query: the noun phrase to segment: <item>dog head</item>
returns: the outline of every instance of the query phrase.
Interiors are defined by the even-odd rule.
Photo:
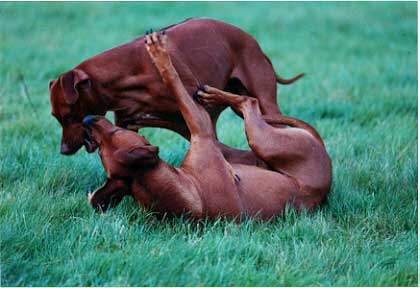
[[[115,126],[103,116],[97,116],[89,115],[84,118],[83,123],[85,130],[85,134],[89,142],[96,146],[100,146],[100,152],[101,160],[107,173],[108,177],[132,177],[141,170],[153,168],[160,160],[158,154],[159,148],[150,144],[145,137],[135,132]]]
[[[89,114],[97,114],[102,115],[106,112],[103,106],[97,98],[101,96],[100,87],[92,81],[88,74],[80,69],[74,69],[60,75],[57,79],[50,81],[50,99],[52,110],[52,114],[62,126],[62,134],[60,152],[66,155],[70,155],[76,152],[84,145],[89,153],[93,152],[97,147],[85,137],[82,121],[85,116]]]

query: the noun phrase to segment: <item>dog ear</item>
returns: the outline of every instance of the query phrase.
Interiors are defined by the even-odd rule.
[[[60,79],[60,83],[62,88],[64,92],[64,99],[66,103],[70,105],[75,104],[79,97],[79,90],[80,86],[85,84],[90,85],[90,79],[88,75],[83,71],[78,69],[74,69],[65,73],[61,75]]]
[[[159,148],[155,146],[138,146],[131,149],[119,149],[113,153],[114,158],[123,165],[127,165],[131,166],[135,165],[144,166],[150,166],[157,163],[158,157]]]

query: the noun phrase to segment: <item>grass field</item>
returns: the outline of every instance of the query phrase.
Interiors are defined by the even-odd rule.
[[[414,286],[418,285],[417,110],[417,3],[409,3],[210,3],[4,3],[0,4],[0,203],[1,231],[1,286],[171,285],[176,286],[195,285],[280,286],[325,285]],[[88,206],[85,191],[99,187],[105,175],[97,154],[87,154],[83,149],[71,158],[59,155],[60,126],[50,114],[48,82],[90,56],[136,37],[149,28],[158,28],[193,16],[205,16],[227,21],[251,33],[271,59],[278,73],[286,78],[303,71],[308,75],[291,86],[279,86],[278,101],[284,113],[303,119],[314,125],[324,138],[334,166],[333,187],[327,204],[313,214],[297,214],[291,211],[269,222],[246,221],[240,225],[222,220],[193,222],[181,218],[159,220],[150,212],[141,210],[127,197],[120,206],[100,216]],[[179,136],[164,129],[143,129],[152,144],[161,146],[161,157],[178,166],[189,144]],[[218,125],[219,136],[225,143],[238,147],[247,148],[242,121],[230,111],[225,111]]]

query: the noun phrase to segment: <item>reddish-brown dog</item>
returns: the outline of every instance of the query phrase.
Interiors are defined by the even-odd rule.
[[[268,218],[282,212],[287,202],[298,208],[313,209],[324,200],[330,188],[331,180],[331,162],[320,137],[313,127],[302,121],[288,116],[279,116],[277,122],[294,128],[274,128],[263,119],[257,100],[249,97],[236,95],[208,86],[203,86],[197,94],[203,104],[228,105],[241,112],[244,117],[247,138],[252,151],[268,164],[271,169],[263,169],[255,166],[229,163],[225,159],[218,145],[209,113],[200,105],[195,102],[186,88],[172,63],[169,53],[172,43],[168,44],[165,32],[146,35],[147,50],[169,91],[171,91],[191,133],[191,145],[180,168],[174,168],[158,158],[158,147],[151,146],[144,137],[134,132],[114,126],[103,116],[89,116],[85,118],[84,123],[92,142],[99,144],[101,159],[107,174],[107,181],[102,187],[89,196],[91,204],[99,209],[105,210],[112,199],[119,201],[125,194],[131,194],[137,202],[157,211],[176,214],[187,212],[198,218],[205,216],[214,217],[219,215],[231,218],[244,214]]]
[[[82,118],[90,114],[103,115],[108,111],[114,111],[116,125],[122,127],[132,124],[129,128],[134,130],[144,126],[150,126],[167,128],[177,132],[189,139],[189,131],[172,94],[163,83],[144,46],[144,35],[128,43],[104,52],[87,60],[50,82],[50,98],[53,114],[62,126],[61,154],[73,154],[84,144],[88,152],[93,152],[97,147],[85,137],[82,125]],[[226,23],[210,19],[195,18],[164,28],[171,37],[172,45],[169,52],[173,62],[187,91],[192,94],[202,82],[224,90],[239,94],[258,97],[263,114],[271,116],[281,115],[276,100],[276,81],[283,84],[289,84],[300,78],[303,74],[298,75],[289,80],[277,77],[270,61],[262,51],[254,38],[238,28]],[[255,164],[257,160],[253,153],[240,151],[220,144],[227,157],[232,161],[242,162],[250,161]],[[214,127],[220,113],[225,109],[227,105],[210,105],[208,110]]]

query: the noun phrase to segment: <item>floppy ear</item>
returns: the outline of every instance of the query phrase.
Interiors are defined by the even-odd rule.
[[[71,105],[75,103],[79,99],[79,94],[78,90],[81,84],[85,84],[90,85],[90,79],[88,75],[83,71],[78,69],[74,69],[65,73],[61,75],[60,79],[60,83],[62,88],[64,92],[64,99],[66,103]]]
[[[119,162],[124,165],[137,165],[146,166],[154,164],[158,161],[158,154],[159,148],[155,146],[139,146],[131,149],[119,149],[113,153],[114,158]]]

